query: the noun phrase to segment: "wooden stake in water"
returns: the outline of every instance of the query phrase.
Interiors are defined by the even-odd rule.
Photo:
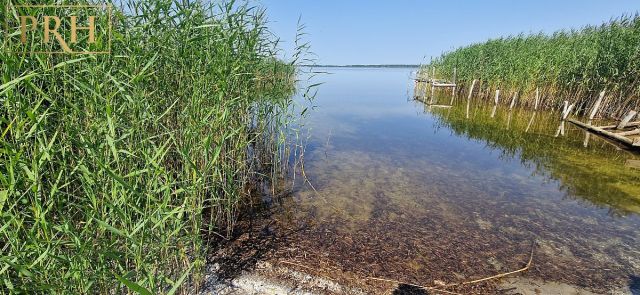
[[[598,98],[593,107],[591,113],[589,117],[589,120],[593,120],[595,116],[596,115],[602,101],[605,94],[605,91],[601,91],[603,92],[600,92],[599,98]]]
[[[532,116],[529,122],[525,131],[525,133],[528,133],[529,129],[530,131],[530,127],[531,127],[537,112],[534,112],[532,115]]]
[[[494,100],[496,105],[498,104],[499,100],[499,96],[500,90],[498,89],[496,89],[495,99]]]
[[[574,106],[574,104],[568,104],[568,101],[564,101],[564,107],[563,111],[561,115],[561,122],[559,127],[555,136],[557,137],[560,135],[564,136],[565,134],[565,121],[567,117],[571,111]]]
[[[585,130],[584,133],[585,131],[585,138],[583,142],[583,145],[585,148],[589,146],[588,145],[590,138],[590,134],[591,134],[590,132]]]
[[[539,102],[539,89],[537,86],[536,91],[536,96],[534,106],[534,110],[537,110]]]
[[[471,86],[470,91],[469,89],[468,100],[470,100],[471,99],[473,91],[477,81],[478,80],[474,79]]]
[[[428,87],[429,83],[428,81],[430,80],[425,81],[427,82],[422,82],[424,83],[423,87],[423,91],[421,92],[423,92],[422,99],[423,102],[426,102],[426,99],[428,95]]]
[[[467,102],[466,113],[466,118],[469,118],[470,101],[475,85],[477,80],[475,79],[474,79],[471,86],[468,96]]]
[[[457,87],[457,77],[456,79],[457,72],[457,68],[454,67],[453,76],[453,80],[452,82],[454,85],[452,89],[452,96],[450,104],[451,105],[453,104]]]
[[[562,120],[566,120],[571,111],[574,106],[574,104],[572,104],[568,105],[568,101],[565,101],[564,110],[562,114]]]
[[[514,109],[513,108],[515,105],[518,93],[519,92],[515,92],[512,98],[512,100],[510,105],[510,109]]]
[[[587,125],[591,125],[594,118],[597,113],[602,101],[605,94],[605,91],[601,91],[599,97],[593,107],[588,120]],[[588,147],[589,142],[590,138],[590,132],[585,130],[585,138],[583,142],[583,147]]]
[[[568,101],[565,100],[564,102],[563,109],[561,113],[561,119],[564,119],[566,111],[567,111],[568,107]]]
[[[433,83],[432,81],[431,86],[431,93],[430,104],[433,104],[435,92],[434,93],[435,87]]]

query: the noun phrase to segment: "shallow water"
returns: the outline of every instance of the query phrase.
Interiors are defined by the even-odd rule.
[[[492,116],[493,107],[474,102],[466,119],[466,99],[458,98],[453,108],[431,108],[407,97],[412,97],[411,69],[334,69],[326,69],[333,74],[320,77],[327,83],[320,87],[315,109],[309,117],[310,138],[305,155],[304,172],[311,184],[299,185],[276,218],[281,226],[294,229],[287,234],[287,246],[277,250],[276,256],[342,279],[348,282],[382,288],[386,285],[366,278],[374,277],[432,286],[433,282],[456,283],[522,268],[528,260],[533,246],[533,265],[523,276],[579,286],[601,292],[638,287],[640,271],[640,170],[626,166],[627,161],[640,159],[637,155],[619,148],[592,135],[585,146],[585,133],[567,123],[564,134],[554,137],[560,123],[555,114],[498,108]],[[487,290],[497,286],[492,282],[477,287]],[[444,96],[441,103],[448,103],[450,96]]]

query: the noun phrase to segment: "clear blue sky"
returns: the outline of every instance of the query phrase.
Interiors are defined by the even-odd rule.
[[[632,14],[640,9],[640,0],[530,0],[526,1],[506,0],[468,1],[372,0],[256,0],[267,8],[271,30],[285,42],[281,46],[287,55],[291,53],[299,15],[306,26],[307,40],[311,43],[312,51],[317,54],[319,64],[416,64],[427,58],[458,47],[496,37],[523,32],[551,32],[564,28],[578,28],[587,24],[598,24],[623,14]]]

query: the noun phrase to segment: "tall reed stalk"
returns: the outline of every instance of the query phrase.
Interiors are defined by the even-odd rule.
[[[426,70],[435,68],[437,77],[450,77],[456,67],[458,81],[463,84],[470,84],[475,78],[481,80],[479,91],[481,95],[488,96],[496,89],[500,89],[503,96],[511,97],[513,93],[520,92],[520,103],[530,106],[534,105],[536,87],[540,91],[543,107],[559,107],[565,99],[577,104],[575,109],[584,113],[593,105],[600,91],[607,90],[606,102],[601,106],[602,114],[612,116],[620,116],[630,109],[640,107],[640,17],[636,14],[632,16],[623,16],[598,26],[588,26],[575,30],[562,30],[549,35],[541,33],[529,35],[522,34],[494,39],[460,48],[443,54],[422,68],[422,76],[432,72]]]
[[[269,181],[285,166],[288,152],[284,129],[294,117],[290,107],[294,84],[295,66],[276,60],[276,40],[267,30],[264,10],[244,3],[185,0],[132,0],[115,6],[112,55],[60,55],[8,53],[22,48],[12,48],[4,38],[0,52],[0,183],[0,293],[117,293],[134,291],[140,293],[176,293],[186,281],[196,282],[205,262],[204,239],[212,232],[223,235],[232,227],[241,204],[261,181]],[[23,1],[9,0],[10,12],[2,16],[12,18],[15,6]],[[63,2],[82,5],[86,1]]]

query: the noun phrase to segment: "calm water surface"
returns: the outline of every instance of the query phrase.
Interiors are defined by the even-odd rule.
[[[533,245],[533,265],[524,277],[560,282],[604,292],[623,287],[629,290],[637,287],[640,268],[640,171],[629,166],[638,156],[592,136],[585,141],[585,132],[567,124],[564,136],[555,137],[559,124],[556,115],[517,109],[497,109],[493,115],[492,107],[474,102],[466,119],[466,99],[459,99],[453,108],[430,108],[419,102],[407,99],[413,92],[410,69],[326,69],[333,74],[320,77],[327,83],[322,85],[315,103],[318,107],[309,117],[310,138],[305,156],[305,173],[311,184],[298,187],[277,219],[283,224],[295,225],[297,229],[289,234],[289,246],[278,250],[277,256],[318,269],[331,270],[324,273],[357,284],[362,282],[383,288],[365,277],[378,277],[431,286],[434,280],[454,283],[518,269],[527,262]],[[448,96],[440,101],[448,103]]]

